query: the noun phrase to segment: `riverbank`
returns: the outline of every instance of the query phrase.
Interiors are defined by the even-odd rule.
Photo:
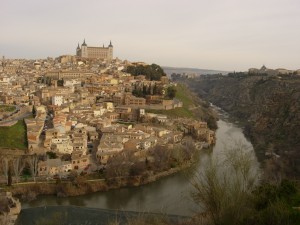
[[[193,159],[185,163],[178,167],[156,173],[155,174],[150,172],[149,173],[137,176],[121,177],[116,177],[108,179],[100,179],[86,180],[83,176],[79,176],[72,181],[66,181],[60,180],[44,182],[31,182],[15,184],[10,187],[6,187],[5,189],[11,192],[15,196],[19,197],[23,201],[30,201],[35,200],[38,196],[45,195],[53,195],[59,197],[65,197],[85,195],[97,192],[103,192],[115,189],[123,188],[128,187],[136,187],[144,185],[155,182],[163,178],[174,174],[184,170],[190,167],[195,161],[193,155]]]
[[[85,207],[103,209],[120,210],[142,212],[151,212],[187,216],[192,216],[197,212],[202,211],[198,204],[195,203],[191,195],[195,190],[191,183],[208,167],[210,161],[224,154],[224,142],[229,147],[234,147],[238,143],[246,144],[246,151],[252,151],[251,144],[244,136],[241,128],[232,123],[224,120],[220,117],[218,124],[218,128],[216,132],[216,144],[210,149],[203,149],[195,154],[194,162],[187,168],[147,184],[136,187],[112,189],[108,191],[101,191],[89,194],[73,197],[69,197],[59,198],[54,195],[48,195],[39,197],[35,200],[30,202],[22,202],[22,209],[47,206],[49,205],[56,206],[67,206],[71,205]]]
[[[21,205],[18,199],[13,198],[11,193],[9,192],[1,192],[0,195],[0,224],[10,225],[14,225],[16,221],[21,210]]]

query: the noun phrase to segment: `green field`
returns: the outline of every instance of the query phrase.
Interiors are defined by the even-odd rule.
[[[145,110],[150,113],[163,114],[168,116],[169,117],[183,117],[192,118],[194,117],[194,113],[188,109],[194,105],[194,103],[193,98],[191,93],[187,88],[187,87],[181,84],[178,84],[176,88],[176,99],[177,99],[183,102],[183,107],[170,110],[151,110],[153,109]]]
[[[12,112],[17,108],[15,106],[9,105],[0,105],[0,112]]]
[[[180,117],[193,118],[194,116],[194,114],[186,108],[175,108],[177,109],[165,110],[159,110],[147,109],[147,112],[151,113],[167,115],[168,117],[175,118]]]
[[[8,148],[27,149],[26,130],[26,126],[23,120],[20,120],[14,125],[10,127],[0,127],[0,148],[3,147]]]
[[[185,86],[181,84],[178,84],[176,88],[177,92],[176,90],[176,98],[179,100],[183,102],[183,104],[184,108],[188,108],[194,105],[194,101],[192,97],[192,94],[189,89]]]

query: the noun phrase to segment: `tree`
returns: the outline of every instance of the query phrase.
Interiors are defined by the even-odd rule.
[[[8,170],[8,174],[7,185],[10,186],[12,185],[12,176],[11,167],[9,166]]]
[[[114,178],[119,177],[126,177],[128,176],[130,172],[131,160],[130,161],[131,156],[131,152],[129,152],[125,153],[121,152],[108,160],[106,167],[105,174],[106,179]]]
[[[192,137],[187,137],[185,143],[181,148],[181,150],[183,154],[184,160],[189,160],[193,157],[192,156],[196,150],[195,145],[195,143]]]
[[[145,161],[143,161],[135,160],[131,166],[130,169],[130,175],[133,176],[142,175],[147,169]]]
[[[166,76],[165,72],[163,70],[159,65],[155,64],[150,64],[152,65],[147,65],[143,66],[143,65],[132,66],[128,66],[126,70],[126,72],[132,74],[133,76],[144,75],[146,76],[146,79],[151,80],[160,80],[162,76]]]
[[[36,115],[36,110],[34,105],[32,108],[32,113],[35,118]]]
[[[25,166],[25,164],[21,156],[17,157],[15,157],[12,161],[14,173],[16,180],[17,184],[19,182],[19,178]]]
[[[175,87],[174,86],[170,86],[167,88],[166,97],[170,99],[171,99],[175,98],[176,94],[176,90],[177,91]]]
[[[56,153],[51,151],[47,151],[46,153],[50,160],[51,159],[56,159],[57,158],[57,154]]]
[[[156,145],[151,151],[151,155],[153,156],[154,160],[154,164],[155,168],[157,171],[161,171],[168,170],[170,167],[171,160],[171,156],[172,152],[168,147],[160,145]]]
[[[253,191],[253,195],[254,209],[251,217],[246,220],[248,224],[269,225],[298,225],[300,220],[300,214],[299,210],[292,208],[299,205],[300,201],[300,191],[299,186],[296,182],[288,180],[283,180],[277,184],[271,184],[267,182],[261,184]]]
[[[143,97],[147,95],[147,85],[146,87],[143,83],[143,89],[142,87],[143,92],[142,96],[143,94]]]
[[[9,160],[7,156],[2,156],[2,161],[1,159],[2,163],[2,167],[3,173],[7,181],[7,185],[8,184],[8,180],[9,166]]]
[[[153,95],[153,88],[151,82],[148,89],[148,94]]]
[[[153,95],[157,95],[158,94],[157,85],[155,82],[153,89]]]
[[[233,149],[227,149],[225,154],[222,155],[223,159],[215,160],[211,160],[207,168],[192,182],[195,190],[193,194],[194,200],[203,207],[210,222],[209,224],[221,225],[224,224],[232,224],[234,225],[243,224],[244,220],[249,217],[249,211],[252,205],[250,201],[252,193],[259,181],[259,172],[251,154],[245,150],[241,151],[241,148],[237,148]]]
[[[36,178],[38,170],[38,158],[36,154],[29,156],[28,161],[32,177],[33,177],[34,181],[35,182],[36,182]]]

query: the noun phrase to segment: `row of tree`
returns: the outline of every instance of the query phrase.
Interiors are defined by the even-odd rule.
[[[176,95],[176,93],[177,91],[175,86],[170,86],[166,89],[165,93],[162,85],[153,84],[155,85],[146,85],[142,84],[142,85],[135,84],[133,89],[132,94],[137,97],[145,97],[148,95],[164,95],[165,98],[169,99],[173,99]]]
[[[12,186],[12,179],[14,175],[16,183],[18,183],[20,179],[20,177],[23,173],[25,170],[29,170],[31,175],[35,182],[38,171],[38,156],[36,155],[25,155],[27,156],[19,155],[14,155],[16,156],[2,154],[1,156],[0,154],[0,161],[2,166],[1,169],[4,176],[7,182],[6,182],[8,186]]]
[[[141,85],[135,83],[132,93],[134,95],[138,97],[145,97],[147,95],[162,95],[163,93],[163,86],[161,85],[157,85],[156,83],[153,85],[145,85],[144,83]]]

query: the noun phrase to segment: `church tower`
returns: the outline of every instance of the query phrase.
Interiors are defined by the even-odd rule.
[[[78,42],[78,45],[76,49],[76,56],[80,56],[81,54],[81,50]]]
[[[81,46],[81,57],[86,58],[88,58],[88,53],[87,44],[85,42],[85,38],[84,41],[82,45]]]
[[[113,58],[113,46],[110,40],[110,43],[108,47],[108,60],[110,60],[110,62]]]

